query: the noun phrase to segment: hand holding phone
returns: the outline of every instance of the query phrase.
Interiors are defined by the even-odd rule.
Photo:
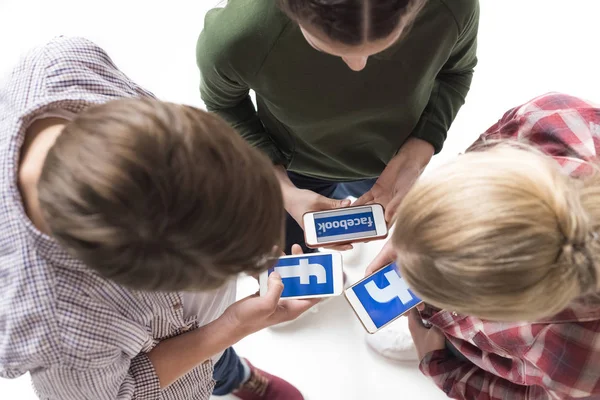
[[[293,320],[319,302],[321,299],[300,299],[286,300],[281,298],[284,287],[281,277],[276,274],[268,277],[264,285],[263,293],[259,296],[255,294],[240,300],[228,307],[223,316],[233,322],[234,328],[245,336],[253,333],[270,326]],[[294,245],[292,248],[293,255],[302,255],[302,248],[298,245]]]
[[[311,211],[323,211],[346,207],[350,205],[351,201],[348,199],[339,200],[326,197],[311,190],[297,188],[290,181],[288,185],[283,185],[282,188],[284,195],[287,211],[301,227],[303,224],[303,215]],[[287,177],[287,172],[285,176]]]
[[[349,288],[345,290],[345,296],[365,328],[370,333],[374,333],[408,312],[422,302],[408,287],[400,275],[396,264],[392,263],[358,282]]]
[[[275,266],[262,273],[259,278],[261,296],[267,295],[269,276],[276,271],[281,277],[284,286],[281,299],[299,299],[328,297],[340,295],[343,290],[343,277],[342,258],[340,253],[315,253],[300,255],[284,256],[280,258]]]
[[[306,213],[303,218],[305,235],[305,240],[307,247],[314,248],[345,244],[356,242],[364,242],[381,239],[387,237],[388,231],[384,216],[384,211],[382,206],[378,204],[373,204],[364,206],[343,208],[334,210]]]

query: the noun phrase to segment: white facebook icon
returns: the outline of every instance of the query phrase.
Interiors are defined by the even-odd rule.
[[[379,303],[388,303],[398,297],[403,304],[410,303],[413,299],[413,297],[409,291],[409,288],[406,284],[395,271],[390,271],[383,274],[389,283],[389,285],[382,289],[377,286],[374,281],[368,282],[365,286],[366,291],[368,292],[372,299]]]
[[[315,276],[318,284],[322,284],[327,282],[326,270],[323,265],[315,263],[311,264],[308,259],[300,259],[298,265],[292,266],[278,266],[273,269],[278,272],[283,279],[288,278],[300,278],[300,284],[305,285],[310,285],[310,276]]]

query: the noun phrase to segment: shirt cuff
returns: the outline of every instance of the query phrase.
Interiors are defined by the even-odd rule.
[[[146,354],[142,353],[132,359],[129,371],[135,382],[135,388],[136,398],[151,400],[158,400],[161,396],[161,389],[159,380],[153,365]]]
[[[413,131],[410,136],[416,138],[423,140],[431,144],[434,148],[434,154],[438,154],[442,149],[447,135],[447,131],[440,127],[436,127],[434,123],[430,120],[427,114],[423,114],[417,125]]]
[[[424,356],[419,365],[419,368],[422,373],[427,376],[432,377],[439,374],[439,364],[455,356],[446,348],[443,349],[432,351]]]

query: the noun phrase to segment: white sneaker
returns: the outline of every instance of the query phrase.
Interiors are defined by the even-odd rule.
[[[369,346],[376,352],[386,358],[396,361],[418,361],[418,356],[408,326],[408,319],[403,317],[392,323],[374,334],[367,334],[366,341]]]

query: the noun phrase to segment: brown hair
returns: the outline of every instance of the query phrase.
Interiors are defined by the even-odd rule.
[[[532,321],[558,313],[577,299],[597,291],[600,259],[600,175],[597,171],[581,180],[565,175],[553,159],[526,145],[502,144],[479,151],[466,153],[447,165],[421,179],[408,194],[398,210],[396,227],[392,239],[403,275],[410,287],[426,301],[440,308],[494,320],[523,320]]]
[[[284,216],[282,194],[269,160],[250,146],[228,125],[216,116],[191,107],[146,99],[122,99],[91,107],[66,126],[48,153],[38,185],[40,204],[53,236],[79,259],[106,278],[135,289],[168,291],[215,288],[240,272],[257,273],[268,268],[276,247],[282,247]]]
[[[279,0],[280,8],[294,21],[300,25],[313,27],[330,39],[346,45],[358,45],[368,41],[374,41],[386,38],[394,32],[411,24],[427,0]]]

